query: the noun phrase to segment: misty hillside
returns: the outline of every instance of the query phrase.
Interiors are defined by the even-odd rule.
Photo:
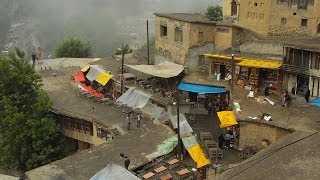
[[[116,49],[123,42],[133,47],[138,47],[143,45],[146,40],[146,20],[149,19],[151,37],[154,32],[153,20],[154,20],[153,12],[204,12],[208,5],[213,4],[213,0],[0,0],[0,41],[4,45],[12,41],[14,46],[18,46],[27,51],[29,54],[39,46],[44,50],[44,58],[51,54],[57,43],[65,37],[79,37],[90,42],[93,49],[94,56],[99,57],[112,55]],[[15,31],[8,34],[9,29],[8,25],[18,24],[16,23],[25,23],[13,30]]]

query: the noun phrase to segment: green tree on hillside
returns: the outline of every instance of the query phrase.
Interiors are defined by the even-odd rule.
[[[124,54],[126,54],[132,53],[132,51],[133,51],[128,44],[126,44],[126,46],[125,44],[123,48]],[[121,55],[122,53],[122,49],[120,48],[118,48],[115,53],[115,55]]]
[[[27,61],[23,60],[23,54],[19,50],[19,54],[13,53],[7,58],[0,57],[0,166],[9,169],[29,170],[56,160],[62,158],[63,154],[63,138],[58,124],[49,114],[49,109],[51,106],[50,100],[45,91],[41,89],[42,85],[40,76],[36,74],[34,69]]]
[[[222,20],[223,15],[222,11],[222,7],[218,5],[214,5],[216,6],[208,6],[207,11],[205,14],[208,19],[212,21],[216,21],[217,22]]]
[[[82,40],[75,38],[72,38],[64,40],[63,41],[59,43],[55,50],[55,57],[60,58],[64,57],[77,58],[86,58],[91,56],[91,48],[88,42],[83,42]]]

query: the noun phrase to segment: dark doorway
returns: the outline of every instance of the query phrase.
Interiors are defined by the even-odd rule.
[[[233,0],[231,3],[231,16],[236,16],[237,14],[237,4],[236,0]]]
[[[222,65],[221,63],[220,68],[220,75],[221,73],[220,79],[224,79],[226,75],[226,65]]]
[[[309,77],[305,75],[297,75],[297,94],[304,95],[305,93],[309,88]]]
[[[320,24],[318,24],[317,29],[317,34],[319,34],[320,32]]]

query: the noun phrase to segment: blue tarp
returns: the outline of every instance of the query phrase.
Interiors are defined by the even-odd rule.
[[[214,94],[223,93],[227,92],[226,88],[217,87],[213,86],[202,85],[194,84],[189,83],[181,82],[178,87],[179,90],[187,91],[189,92],[193,92],[201,94]]]
[[[310,102],[311,105],[314,105],[320,107],[320,98],[318,98]]]

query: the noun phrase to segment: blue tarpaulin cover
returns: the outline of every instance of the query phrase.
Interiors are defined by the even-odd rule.
[[[197,84],[193,84],[189,83],[181,82],[178,87],[179,90],[187,91],[189,92],[193,92],[201,94],[214,94],[223,93],[227,92],[226,88],[217,87],[213,86],[201,85]]]
[[[314,105],[320,107],[320,98],[318,98],[310,102],[311,105]]]

